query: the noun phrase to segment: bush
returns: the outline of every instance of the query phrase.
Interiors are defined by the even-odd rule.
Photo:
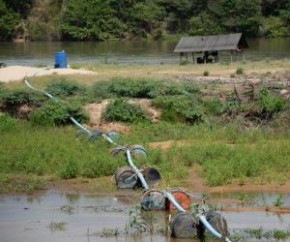
[[[206,70],[203,72],[203,76],[209,76],[209,72],[210,71]]]
[[[198,87],[194,84],[190,83],[177,83],[173,81],[168,80],[160,81],[156,81],[148,79],[142,79],[138,80],[122,78],[115,78],[110,81],[105,81],[96,83],[93,87],[92,93],[95,98],[102,99],[116,97],[142,98],[148,98],[152,99],[161,96],[184,95],[190,93],[198,93],[199,91]]]
[[[176,122],[184,122],[192,124],[202,122],[204,121],[204,116],[203,111],[201,107],[201,102],[198,97],[191,95],[184,96],[173,96],[161,97],[154,99],[152,104],[156,107],[162,109],[161,119],[165,121]]]
[[[19,108],[24,105],[33,106],[38,106],[44,99],[43,95],[41,94],[29,91],[20,90],[16,90],[10,91],[9,91],[4,90],[0,91],[0,101],[2,104],[2,110],[6,111],[7,112],[13,116],[17,116]]]
[[[80,122],[81,122],[86,119],[86,116],[83,114],[79,105],[69,104],[66,105],[59,102],[55,102],[54,100],[49,100],[48,102],[44,104],[41,108],[34,110],[30,115],[29,119],[33,124],[38,125],[64,125],[70,123],[71,123],[70,119],[71,115],[73,117]]]
[[[117,99],[119,100],[115,100],[110,103],[109,104],[106,109],[102,116],[103,119],[107,121],[118,121],[131,123],[135,123],[147,121],[149,120],[148,118],[140,106],[133,104],[128,103],[126,100],[122,99]]]
[[[77,84],[68,82],[64,80],[62,80],[62,81],[50,84],[46,87],[46,91],[54,96],[59,97],[63,97],[72,96],[78,94],[80,94],[84,92],[85,88]]]
[[[258,98],[258,103],[261,109],[262,114],[263,113],[267,113],[270,117],[273,113],[280,111],[283,107],[285,103],[285,101],[281,98],[269,92],[269,91],[266,87],[262,87],[259,91]]]
[[[237,75],[241,75],[244,74],[244,69],[242,67],[238,67],[240,68],[237,68],[236,73]]]

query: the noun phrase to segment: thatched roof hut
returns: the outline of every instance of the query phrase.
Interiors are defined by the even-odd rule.
[[[248,48],[248,45],[246,41],[243,37],[241,33],[236,33],[234,34],[218,35],[204,36],[182,37],[174,49],[174,53],[179,53],[181,57],[185,55],[186,57],[191,52],[194,58],[194,53],[203,53],[203,62],[213,62],[207,58],[211,55],[218,58],[218,51],[225,51],[236,52],[240,53],[243,48]],[[193,58],[193,63],[195,61]]]

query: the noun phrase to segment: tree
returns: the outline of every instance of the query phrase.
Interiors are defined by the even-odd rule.
[[[198,16],[190,18],[190,32],[189,30],[190,35],[205,35],[218,34],[223,32],[222,26],[210,15],[206,12],[202,12]]]
[[[18,22],[19,22],[20,18],[19,14],[16,13],[10,9],[8,9],[4,1],[2,0],[0,0],[0,40],[8,40],[12,38],[13,31]]]
[[[158,4],[153,0],[147,0],[146,2],[142,2],[136,3],[132,6],[131,16],[132,22],[131,24],[134,35],[143,37],[147,38],[147,34],[152,35],[155,29],[160,28],[161,24],[162,17],[164,13]]]
[[[28,15],[32,6],[33,2],[33,0],[4,0],[4,1],[6,4],[6,6],[15,12],[19,14],[22,18],[26,18]]]
[[[60,39],[60,36],[58,27],[59,13],[60,15],[62,1],[56,0],[34,0],[34,3],[28,17],[28,26],[30,38],[32,40],[55,40]]]
[[[89,0],[85,1],[81,0],[67,0],[64,6],[62,14],[61,23],[61,30],[65,37],[74,39],[79,40],[102,40],[111,38],[118,35],[120,31],[122,31],[123,27],[122,23],[116,18],[115,14],[114,9],[111,8],[110,1],[98,0]]]
[[[248,35],[256,35],[259,31],[259,27],[261,23],[261,0],[216,0],[214,4],[209,7],[210,11],[227,31],[228,32],[242,32]]]
[[[167,14],[167,28],[171,33],[184,32],[188,30],[189,28],[189,20],[192,15],[192,0],[165,0],[167,1],[161,2],[161,3],[165,10]]]

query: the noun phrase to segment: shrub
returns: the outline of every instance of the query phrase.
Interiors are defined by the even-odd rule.
[[[238,67],[240,68],[237,68],[236,73],[237,75],[241,75],[244,74],[244,69],[242,67]]]
[[[119,100],[115,100],[110,103],[109,104],[106,109],[102,116],[103,119],[107,121],[118,121],[132,123],[136,123],[140,122],[147,121],[149,120],[144,112],[141,108],[140,106],[133,104],[128,103],[125,99],[117,99]]]
[[[62,80],[62,81],[50,84],[46,87],[46,91],[54,96],[58,97],[62,97],[71,96],[84,92],[85,88],[80,86],[81,85],[77,84],[65,81],[66,80]]]
[[[71,115],[73,117],[80,122],[81,122],[86,119],[86,116],[83,114],[79,105],[69,104],[65,105],[65,104],[58,102],[53,101],[55,100],[50,100],[38,109],[34,110],[31,114],[29,118],[32,123],[36,125],[63,125],[67,124],[71,122],[70,119]]]
[[[161,119],[166,121],[175,122],[185,122],[193,124],[194,123],[198,123],[203,121],[204,120],[204,116],[203,111],[201,107],[199,98],[195,96],[191,95],[188,95],[184,96],[174,96],[160,97],[155,99],[152,104],[158,108],[162,109]]]
[[[206,70],[203,72],[203,76],[209,76],[209,72],[210,71]]]
[[[276,112],[280,111],[283,107],[285,103],[283,99],[269,92],[269,91],[266,87],[262,87],[259,91],[258,98],[258,103],[261,109],[261,112],[264,113],[268,113],[270,117],[274,112]]]
[[[43,95],[34,92],[21,90],[16,90],[10,91],[6,90],[8,91],[3,91],[0,95],[0,100],[2,104],[2,110],[6,111],[7,112],[13,116],[17,116],[19,108],[24,105],[33,106],[38,106],[44,99]]]
[[[156,81],[148,79],[142,79],[138,80],[122,78],[115,78],[110,81],[105,81],[96,83],[93,87],[92,93],[95,98],[104,99],[104,98],[119,97],[142,98],[155,98],[161,96],[184,95],[190,93],[196,93],[200,92],[198,88],[195,84],[186,82],[187,83],[179,83],[172,81],[168,80],[160,81]]]

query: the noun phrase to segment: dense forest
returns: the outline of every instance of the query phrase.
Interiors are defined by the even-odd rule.
[[[248,36],[273,38],[290,36],[290,0],[285,0],[0,0],[0,41],[23,39],[34,41],[43,40],[95,40],[100,41],[110,39],[132,39],[136,38],[163,39],[178,35],[200,35],[241,32]]]

